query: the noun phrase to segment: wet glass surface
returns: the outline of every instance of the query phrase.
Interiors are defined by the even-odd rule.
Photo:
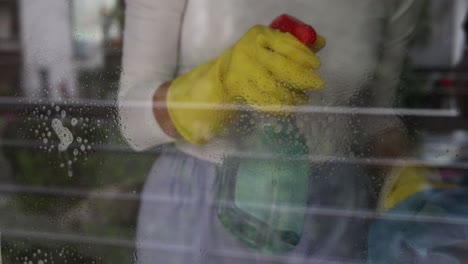
[[[190,0],[185,1],[113,0],[46,0],[1,0],[0,5],[0,264],[122,263],[466,263],[468,248],[468,151],[467,93],[466,16],[468,5],[463,1],[376,1]],[[266,26],[281,13],[288,13],[311,25],[326,41],[324,48],[298,46],[291,35],[276,35],[267,29],[248,31],[257,24]],[[166,107],[182,138],[171,140],[153,112]],[[162,83],[172,80],[171,91],[187,89],[163,102],[153,102],[153,94]],[[194,144],[192,136],[208,140]],[[303,60],[306,55],[321,62]]]

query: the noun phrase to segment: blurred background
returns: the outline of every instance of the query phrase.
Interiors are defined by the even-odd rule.
[[[135,259],[134,237],[139,196],[145,178],[157,155],[157,150],[136,153],[130,150],[120,135],[116,118],[115,101],[121,69],[121,55],[125,5],[124,0],[0,0],[0,256],[0,263],[46,263],[45,258],[60,263],[133,263]],[[464,1],[456,1],[448,7],[441,1],[429,1],[424,14],[421,18],[400,82],[400,87],[394,113],[383,111],[382,115],[400,115],[405,122],[412,139],[412,156],[403,160],[371,158],[355,161],[368,166],[396,166],[400,164],[416,164],[434,168],[443,168],[464,176],[468,169],[468,60],[465,36],[467,29]],[[67,141],[67,134],[73,134],[75,141]],[[66,151],[57,151],[61,146]]]

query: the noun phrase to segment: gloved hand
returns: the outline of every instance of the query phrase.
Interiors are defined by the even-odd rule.
[[[212,138],[222,129],[224,121],[233,113],[232,108],[225,106],[240,105],[248,105],[257,110],[276,113],[288,113],[292,111],[292,106],[305,103],[309,99],[304,91],[323,88],[324,82],[315,72],[320,66],[320,59],[313,53],[324,46],[324,39],[319,37],[318,43],[310,49],[295,38],[293,35],[263,26],[255,26],[246,33],[237,43],[218,58],[202,65],[188,73],[179,77],[173,81],[167,95],[167,105],[170,117],[179,133],[188,141],[194,144],[204,144]]]
[[[456,185],[442,181],[437,170],[422,167],[418,167],[408,166],[410,167],[395,168],[390,176],[386,179],[379,198],[379,210],[386,211],[391,210],[410,197],[419,192],[434,189],[448,189],[456,187]]]
[[[429,264],[433,263],[456,264],[466,263],[466,244],[468,240],[468,226],[462,222],[457,225],[454,221],[468,218],[468,190],[465,186],[445,189],[428,189],[415,193],[384,214],[372,224],[369,230],[368,251],[368,264],[395,264],[402,263]],[[400,218],[406,217],[395,221],[395,217]],[[428,218],[435,219],[428,222]]]

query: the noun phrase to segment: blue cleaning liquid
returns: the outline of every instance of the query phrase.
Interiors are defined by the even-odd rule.
[[[218,215],[225,228],[244,243],[263,252],[274,253],[283,253],[294,249],[300,241],[303,231],[309,183],[310,168],[307,157],[308,153],[305,138],[296,127],[294,118],[279,117],[258,122],[252,132],[238,139],[239,149],[246,150],[249,155],[234,155],[227,157],[219,170]]]

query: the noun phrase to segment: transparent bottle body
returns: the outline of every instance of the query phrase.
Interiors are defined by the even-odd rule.
[[[265,252],[276,253],[286,252],[295,248],[298,244],[301,238],[304,222],[309,182],[309,177],[308,149],[305,143],[305,139],[297,127],[293,116],[274,116],[264,113],[256,113],[244,116],[236,125],[233,136],[237,150],[234,154],[227,156],[218,171],[219,175],[219,185],[217,202],[219,219],[228,230],[247,245]]]

